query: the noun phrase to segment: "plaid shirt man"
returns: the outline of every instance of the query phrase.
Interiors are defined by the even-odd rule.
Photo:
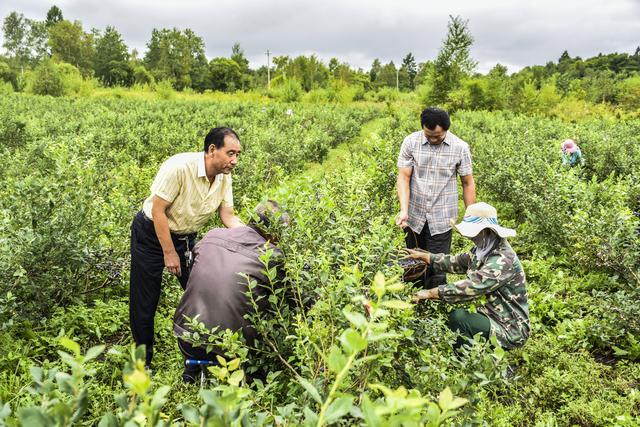
[[[429,144],[423,130],[411,134],[405,138],[402,144],[397,164],[399,168],[413,167],[410,184],[409,215],[407,223],[410,228],[417,233],[421,232],[427,221],[429,225],[430,234],[435,235],[447,232],[451,229],[450,220],[456,220],[458,215],[458,195],[456,179],[456,175],[463,176],[472,174],[472,163],[471,154],[467,143],[449,131],[441,144],[435,145]]]

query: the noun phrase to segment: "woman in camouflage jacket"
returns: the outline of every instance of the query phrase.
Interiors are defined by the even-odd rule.
[[[418,302],[425,299],[440,299],[448,303],[455,303],[484,300],[481,304],[477,304],[475,313],[459,308],[452,311],[449,317],[448,325],[451,330],[460,332],[460,336],[456,343],[456,350],[466,341],[463,337],[470,338],[479,333],[487,339],[494,334],[501,346],[508,349],[522,346],[528,337],[530,329],[525,275],[520,261],[505,238],[515,236],[515,231],[498,225],[496,209],[485,203],[477,203],[467,207],[463,221],[454,226],[462,235],[472,240],[476,246],[469,252],[457,255],[424,253],[408,250],[410,258],[423,259],[433,270],[467,275],[466,279],[442,285],[437,288],[422,290],[414,295],[414,301]]]

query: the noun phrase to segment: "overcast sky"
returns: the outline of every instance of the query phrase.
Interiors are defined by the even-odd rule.
[[[486,72],[498,62],[508,67],[511,73],[525,66],[556,61],[565,49],[573,56],[589,57],[602,53],[622,52],[633,53],[640,42],[640,0],[447,0],[436,2],[425,0],[390,0],[374,1],[352,0],[234,0],[154,0],[59,0],[55,2],[36,0],[0,0],[0,15],[3,19],[12,11],[17,11],[32,19],[44,19],[49,8],[54,4],[61,8],[65,19],[81,21],[85,30],[113,26],[122,34],[126,44],[143,54],[153,28],[190,28],[205,40],[207,58],[229,56],[234,43],[239,41],[253,69],[266,64],[266,49],[274,54],[294,56],[314,53],[326,63],[334,55],[342,62],[368,70],[374,58],[378,58],[384,63],[393,60],[397,65],[408,52],[412,52],[418,62],[434,59],[444,38],[449,15],[458,15],[469,21],[469,28],[475,40],[471,52],[478,64],[478,71]]]

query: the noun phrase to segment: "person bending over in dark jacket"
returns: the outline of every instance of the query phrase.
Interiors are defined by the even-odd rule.
[[[228,228],[217,228],[210,230],[194,248],[195,258],[184,293],[174,316],[174,333],[178,340],[179,348],[187,359],[216,361],[216,355],[224,356],[224,352],[215,346],[209,353],[204,347],[196,347],[180,338],[189,332],[189,319],[197,318],[209,330],[216,327],[220,330],[229,329],[233,331],[241,330],[248,345],[252,345],[256,337],[256,331],[244,316],[254,311],[251,299],[247,294],[249,287],[247,277],[257,281],[258,285],[250,290],[259,311],[266,310],[268,302],[266,285],[269,279],[264,275],[265,266],[259,257],[267,250],[274,250],[271,259],[281,258],[282,253],[275,245],[277,238],[267,233],[272,221],[280,221],[282,225],[287,225],[289,220],[286,212],[282,212],[277,202],[270,201],[261,204],[256,208],[254,217],[247,226]],[[186,365],[183,374],[184,382],[193,382],[200,373],[200,366]]]

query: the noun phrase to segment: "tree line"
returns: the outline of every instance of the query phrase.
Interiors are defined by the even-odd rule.
[[[85,31],[80,21],[67,20],[58,6],[52,6],[42,21],[26,18],[22,13],[12,12],[3,20],[4,56],[0,56],[0,79],[11,84],[14,90],[29,90],[36,93],[62,94],[64,76],[77,75],[84,79],[94,79],[104,87],[146,85],[167,82],[174,90],[213,91],[260,90],[266,87],[268,73],[273,85],[293,85],[292,100],[315,90],[348,86],[356,89],[354,99],[362,99],[365,92],[383,93],[376,99],[393,97],[390,88],[402,92],[415,92],[423,103],[444,105],[452,109],[480,109],[493,110],[510,109],[529,112],[546,111],[564,100],[619,105],[629,110],[640,109],[640,46],[634,54],[620,53],[602,54],[592,58],[571,57],[566,50],[556,62],[550,61],[545,65],[528,66],[511,75],[505,66],[497,64],[486,75],[476,72],[477,64],[470,55],[473,40],[467,21],[457,16],[450,17],[446,36],[435,59],[418,63],[411,52],[405,55],[401,63],[373,61],[369,70],[353,67],[335,57],[325,63],[315,55],[275,56],[270,69],[265,66],[252,69],[239,42],[233,45],[229,57],[206,58],[204,40],[191,29],[153,29],[144,54],[128,47],[115,27]]]

